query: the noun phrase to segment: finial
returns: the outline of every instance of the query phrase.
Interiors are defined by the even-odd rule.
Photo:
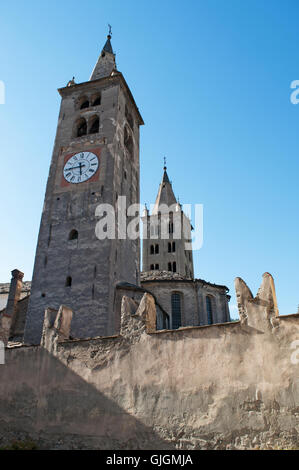
[[[144,205],[143,213],[142,211],[142,216],[145,217],[149,215],[149,211],[148,210],[146,202]]]
[[[166,170],[167,169],[166,164],[166,158],[164,155],[164,170]]]
[[[68,87],[76,84],[75,81],[75,77],[73,76],[72,80],[70,80],[67,84]]]
[[[109,30],[107,38],[110,39],[111,39],[112,35],[112,28],[110,24],[108,24]]]

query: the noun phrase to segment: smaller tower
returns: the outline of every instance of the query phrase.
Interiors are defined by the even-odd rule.
[[[191,232],[192,228],[190,220],[184,213],[180,204],[175,197],[167,172],[166,164],[163,169],[163,175],[151,216],[147,207],[142,216],[143,226],[143,265],[142,269],[144,272],[153,270],[160,271],[169,271],[193,279],[194,275],[192,249],[187,249],[191,244]]]

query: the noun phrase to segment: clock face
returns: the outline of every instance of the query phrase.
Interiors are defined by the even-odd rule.
[[[63,169],[63,174],[64,178],[67,182],[76,184],[87,181],[89,179],[95,174],[99,166],[99,162],[98,157],[94,153],[88,152],[81,152],[72,156],[66,163]]]

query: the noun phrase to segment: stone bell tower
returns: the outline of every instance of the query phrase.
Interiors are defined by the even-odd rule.
[[[142,218],[143,224],[143,264],[142,269],[144,272],[149,271],[167,271],[177,273],[187,278],[194,278],[194,273],[192,249],[188,249],[191,245],[191,234],[192,226],[190,220],[183,211],[173,192],[172,185],[169,179],[166,166],[164,166],[163,176],[159,188],[157,197],[151,215],[146,208]]]
[[[109,34],[89,81],[78,84],[73,79],[65,87],[58,90],[62,98],[54,147],[48,180],[38,240],[30,301],[28,309],[24,339],[26,343],[39,344],[41,335],[45,308],[50,307],[57,309],[63,304],[74,311],[71,336],[79,338],[111,334],[116,330],[113,305],[116,283],[123,281],[138,284],[140,272],[139,240],[122,239],[114,238],[99,239],[94,232],[99,218],[96,208],[105,203],[117,209],[119,196],[126,196],[126,207],[134,203],[139,203],[139,128],[143,121],[129,88],[121,72],[117,70]]]

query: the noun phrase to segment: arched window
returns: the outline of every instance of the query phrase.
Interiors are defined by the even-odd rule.
[[[181,294],[176,292],[171,295],[171,299],[172,317],[172,328],[175,329],[179,328],[181,325],[181,317],[182,303]]]
[[[172,271],[172,266],[170,261],[168,264],[168,271]]]
[[[81,104],[80,109],[84,109],[89,107],[89,102],[90,101],[86,100]]]
[[[175,242],[172,242],[172,252],[175,252],[176,250]]]
[[[68,237],[69,240],[74,240],[78,239],[78,231],[74,229],[72,230],[71,231],[69,235],[69,239]]]
[[[154,270],[154,265],[152,265],[154,264],[150,265],[150,270]]]
[[[168,246],[168,252],[171,253],[171,244],[169,241]]]
[[[155,264],[155,270],[159,270],[159,264]]]
[[[154,238],[158,238],[156,237],[159,236],[159,226],[157,224],[153,225],[152,221],[150,227],[150,232],[151,238],[156,239]]]
[[[72,277],[70,276],[69,275],[66,279],[66,281],[65,286],[67,287],[71,287],[72,283]]]
[[[98,133],[99,131],[99,118],[100,117],[96,116],[91,120],[90,131],[89,129],[89,134]]]
[[[77,109],[84,109],[89,107],[89,100],[87,96],[85,95],[83,96],[81,96],[77,104]]]
[[[87,134],[87,124],[85,119],[81,117],[77,123],[76,130],[76,136],[79,137],[80,137]]]
[[[172,270],[175,274],[176,270],[176,262],[173,262],[173,268]]]
[[[150,254],[154,254],[154,245],[151,245],[150,248]]]
[[[159,254],[159,246],[157,243],[155,246],[155,254]]]
[[[208,323],[209,325],[213,324],[213,315],[212,304],[212,300],[211,296],[207,296],[206,299],[206,305],[207,315]]]
[[[94,97],[93,96],[92,105],[93,106],[97,106],[101,104],[101,95],[99,95]]]

